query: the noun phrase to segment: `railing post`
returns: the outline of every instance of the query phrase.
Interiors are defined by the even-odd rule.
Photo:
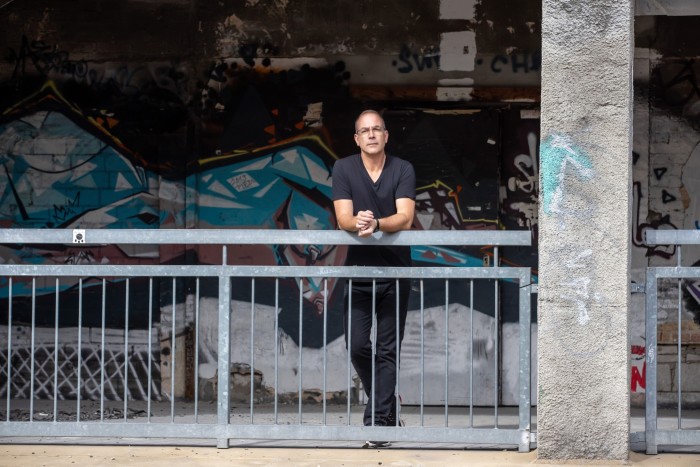
[[[217,397],[217,424],[222,428],[228,425],[230,420],[230,328],[231,279],[223,274],[219,276],[218,313],[218,374]],[[217,447],[225,449],[229,447],[229,441],[228,437],[219,437],[217,440]],[[223,245],[222,252],[223,257],[222,262],[225,266],[227,257],[227,248]]]
[[[657,303],[657,277],[654,268],[647,268],[646,289],[646,315],[645,320],[646,350],[645,355],[646,359],[645,386],[645,435],[646,453],[652,455],[657,454],[656,434],[657,426],[657,347],[656,343],[657,337],[657,315],[656,311]]]
[[[530,452],[531,420],[531,299],[532,285],[530,284],[532,280],[531,273],[528,271],[521,276],[519,284],[519,386],[520,390],[519,413],[519,427],[521,435],[519,447],[519,452]]]

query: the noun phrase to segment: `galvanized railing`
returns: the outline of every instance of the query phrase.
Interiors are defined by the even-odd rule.
[[[682,245],[700,245],[700,230],[648,230],[646,234],[646,245],[675,245],[677,262],[675,267],[648,267],[645,290],[646,294],[646,381],[645,394],[646,398],[645,431],[646,453],[657,454],[659,446],[700,446],[700,428],[687,426],[688,420],[683,417],[682,350],[683,341],[682,322],[683,309],[682,298],[682,279],[700,279],[700,267],[682,267]],[[668,426],[660,427],[658,413],[658,381],[657,364],[660,356],[657,345],[658,307],[658,279],[677,279],[677,326],[676,385],[677,413],[675,427]]]
[[[341,231],[259,230],[46,230],[4,229],[0,231],[0,244],[29,245],[221,245],[222,265],[0,264],[0,277],[8,280],[7,343],[6,365],[5,415],[0,423],[1,437],[188,438],[216,440],[218,447],[228,447],[231,439],[349,441],[384,439],[409,443],[457,443],[463,446],[502,446],[528,451],[535,438],[531,426],[531,268],[500,266],[498,246],[528,246],[532,240],[530,231],[415,231],[376,235],[365,240]],[[345,400],[333,406],[327,401],[327,381],[339,372],[329,364],[326,313],[328,294],[324,294],[323,346],[315,356],[321,364],[321,404],[305,404],[306,351],[303,347],[302,289],[299,285],[299,354],[290,357],[278,341],[279,278],[320,278],[325,288],[329,279],[412,279],[420,282],[420,401],[416,406],[403,408],[402,415],[409,423],[403,428],[360,425],[362,416],[351,395],[357,392],[348,356],[346,363]],[[225,264],[229,245],[312,245],[429,245],[494,246],[494,260],[489,267],[420,267],[270,266]],[[512,419],[500,405],[501,325],[498,312],[494,313],[492,343],[496,343],[491,368],[494,374],[493,409],[478,407],[474,396],[479,390],[474,371],[474,280],[494,281],[494,307],[498,309],[499,281],[517,282],[519,315],[517,323],[517,409]],[[139,337],[141,344],[153,349],[153,278],[172,281],[169,375],[163,374],[161,380],[170,379],[169,393],[164,389],[167,408],[154,399],[154,387],[152,358],[133,355],[134,336],[129,327],[130,305],[148,316],[147,332]],[[423,402],[425,359],[423,284],[425,280],[445,281],[444,341],[436,346],[444,349],[444,406],[436,411]],[[177,328],[179,308],[176,299],[177,278],[192,278],[194,282],[194,405],[176,404]],[[218,281],[215,405],[202,404],[199,392],[200,306],[200,280]],[[232,312],[232,279],[250,278],[250,311],[245,321],[251,325],[241,338],[249,340],[249,373],[249,396],[244,404],[232,404],[231,383],[233,325],[240,315]],[[42,366],[43,382],[37,372],[36,282],[55,284],[55,321],[52,344],[46,347],[49,363]],[[123,358],[109,358],[110,341],[105,325],[107,279],[121,278],[124,290]],[[26,338],[30,350],[23,355],[13,354],[13,329],[18,326],[13,315],[13,280],[31,283],[31,321]],[[274,280],[274,348],[257,340],[256,278]],[[461,336],[456,348],[450,345],[451,312],[448,291],[450,281],[463,281],[470,297],[468,312],[469,334]],[[274,353],[274,382],[269,400],[256,394],[256,365],[261,346]],[[467,356],[469,380],[456,387],[467,395],[451,405],[450,360],[457,354]],[[283,370],[282,357],[298,371],[298,388],[292,404],[280,402],[279,372]],[[75,402],[66,401],[59,389],[58,374],[67,358],[73,372]],[[64,278],[77,282],[77,310],[64,310],[59,306]],[[147,373],[145,402],[135,400],[132,387],[137,376],[132,364],[134,358],[141,359],[140,367]],[[88,280],[102,291],[100,309],[84,310],[82,298]],[[133,304],[129,297],[130,282],[144,277],[148,285],[148,303]],[[85,339],[94,339],[99,350],[88,356],[99,366],[99,372],[84,378]],[[28,400],[18,400],[13,393],[19,390],[13,382],[17,372],[29,375]],[[61,313],[78,313],[76,335],[67,339],[68,331],[59,327]],[[101,326],[87,332],[82,326],[85,313],[101,313]],[[48,402],[37,399],[37,384],[49,393]],[[75,407],[75,416],[65,421],[66,402]],[[95,391],[87,401],[83,396],[88,381]],[[107,388],[121,400],[121,407],[107,396]],[[106,373],[111,366],[116,378]]]

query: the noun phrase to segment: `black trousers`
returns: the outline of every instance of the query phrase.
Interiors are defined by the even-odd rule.
[[[352,298],[348,301],[349,283],[345,289],[345,315],[344,324],[346,347],[350,341],[349,350],[352,363],[361,381],[368,400],[364,414],[364,425],[372,425],[372,414],[374,410],[374,426],[396,425],[398,421],[396,415],[397,404],[395,391],[398,374],[397,357],[404,334],[410,288],[410,280],[399,280],[397,291],[397,280],[377,282],[373,285],[371,281],[352,281]],[[376,352],[373,359],[373,350],[371,333],[373,317],[373,300],[377,320],[376,337]]]

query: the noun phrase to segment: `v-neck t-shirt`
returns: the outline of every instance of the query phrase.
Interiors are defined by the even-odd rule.
[[[379,219],[396,214],[396,199],[407,198],[415,200],[415,174],[412,163],[387,154],[382,171],[376,181],[372,180],[364,165],[360,153],[335,161],[332,176],[332,200],[352,200],[354,216],[360,211],[369,210]],[[411,266],[410,246],[349,245],[346,265],[369,266]]]

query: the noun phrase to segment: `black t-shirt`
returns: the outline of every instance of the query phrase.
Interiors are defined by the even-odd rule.
[[[334,201],[348,199],[353,201],[353,215],[364,210],[371,210],[376,218],[388,217],[396,213],[395,200],[401,198],[415,199],[415,173],[412,165],[407,161],[387,155],[382,172],[376,182],[373,182],[363,164],[360,153],[335,161],[332,176],[332,197]],[[410,246],[390,246],[350,245],[346,265],[369,266],[411,266]]]

